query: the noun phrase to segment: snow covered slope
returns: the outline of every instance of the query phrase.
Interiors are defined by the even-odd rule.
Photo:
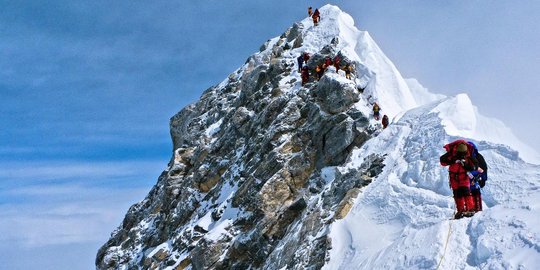
[[[352,160],[339,169],[342,173],[361,164],[364,159],[373,153],[386,155],[384,171],[360,195],[348,216],[332,225],[331,234],[333,248],[330,252],[330,260],[325,269],[376,269],[537,269],[540,263],[540,166],[526,163],[519,158],[517,153],[506,146],[490,142],[475,140],[486,159],[489,169],[489,181],[483,190],[484,210],[473,217],[454,221],[449,220],[454,211],[454,204],[448,184],[448,171],[440,166],[438,158],[443,152],[442,145],[458,138],[452,135],[468,138],[486,138],[484,134],[474,132],[475,121],[490,121],[481,117],[465,120],[467,116],[476,115],[466,94],[408,111],[402,118],[353,153]],[[515,138],[503,128],[497,137],[491,137],[497,142],[502,139],[511,142]],[[483,127],[493,132],[501,127],[500,122],[489,122]]]

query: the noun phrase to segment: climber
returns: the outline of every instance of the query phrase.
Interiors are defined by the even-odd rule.
[[[310,57],[309,53],[305,52],[303,54],[303,59],[305,64],[307,64],[307,62],[310,58]]]
[[[478,151],[476,145],[472,142],[468,140],[468,144],[473,147],[472,155],[478,162],[478,166],[477,170],[471,171],[469,176],[471,179],[470,188],[472,196],[474,203],[474,212],[482,211],[481,187],[483,188],[487,179],[487,166],[486,162],[484,158]]]
[[[302,70],[303,65],[304,61],[304,57],[303,55],[305,54],[301,54],[297,59],[298,65],[298,69],[300,73]]]
[[[302,69],[301,73],[302,85],[302,86],[306,83],[308,82],[309,78],[309,71],[308,66],[304,66]]]
[[[315,10],[312,16],[314,25],[317,26],[319,21],[320,21],[320,13],[318,9],[315,9]]]
[[[389,122],[388,116],[385,114],[382,119],[382,121],[383,129],[384,129],[388,126]]]
[[[332,65],[332,61],[330,57],[328,55],[325,59],[323,67],[324,71],[325,70],[330,66]]]
[[[324,70],[323,65],[317,65],[315,69],[316,75],[317,75],[317,79],[320,80],[324,73]]]
[[[312,17],[313,13],[311,5],[309,8],[308,6],[308,13],[309,17]]]
[[[338,55],[334,57],[333,63],[336,70],[336,73],[338,73],[340,65],[340,63],[341,59],[340,59],[339,55]]]
[[[373,113],[375,120],[379,120],[380,116],[380,106],[375,102],[373,105]]]
[[[472,151],[472,147],[465,140],[458,140],[443,146],[447,152],[440,157],[440,162],[442,166],[449,166],[449,172],[450,186],[453,191],[454,200],[456,205],[457,211],[453,218],[458,219],[464,217],[470,217],[474,215],[474,203],[470,191],[470,180],[467,172],[470,171],[476,170],[477,160],[471,155]]]
[[[348,64],[344,67],[345,74],[347,79],[351,79],[351,73],[353,69],[352,65]]]

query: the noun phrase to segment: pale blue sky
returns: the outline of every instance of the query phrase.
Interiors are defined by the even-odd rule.
[[[144,197],[166,165],[171,153],[168,119],[187,104],[196,100],[205,89],[221,81],[238,67],[268,39],[280,34],[294,22],[303,19],[308,5],[316,7],[328,2],[314,1],[292,5],[290,1],[70,1],[0,1],[0,125],[0,225],[0,263],[7,269],[92,269],[96,251],[120,222],[129,206]],[[431,91],[450,95],[466,91],[482,114],[502,119],[525,142],[540,150],[539,126],[533,118],[539,114],[537,89],[540,82],[540,54],[537,48],[540,40],[540,23],[536,20],[540,5],[538,1],[446,1],[405,1],[372,0],[368,1],[331,1],[353,16],[359,29],[368,31],[405,77],[415,77]]]

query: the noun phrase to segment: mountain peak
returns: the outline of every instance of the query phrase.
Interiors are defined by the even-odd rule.
[[[367,31],[361,31],[357,29],[351,16],[336,6],[326,5],[319,9],[321,13],[321,19],[318,25],[314,25],[312,18],[308,17],[296,23],[283,35],[270,40],[264,46],[264,50],[250,58],[260,60],[252,62],[253,66],[264,63],[264,57],[271,58],[271,54],[276,54],[275,50],[276,44],[280,43],[281,37],[286,37],[288,42],[294,40],[291,50],[282,53],[283,57],[294,59],[304,52],[316,54],[331,45],[332,57],[336,54],[342,55],[353,62],[357,75],[354,81],[355,84],[365,89],[365,95],[380,105],[384,113],[393,118],[405,111],[423,104],[423,99],[417,98],[395,66],[382,51]]]
[[[453,212],[446,170],[438,164],[442,146],[458,136],[481,141],[478,146],[486,155],[487,164],[497,164],[500,170],[490,169],[490,185],[484,194],[489,208],[500,209],[502,203],[513,200],[521,192],[501,183],[510,180],[538,191],[538,184],[527,180],[538,173],[538,168],[519,159],[516,152],[492,141],[513,138],[495,121],[489,121],[479,114],[465,93],[449,98],[431,93],[415,80],[405,80],[367,32],[358,30],[351,16],[331,4],[320,8],[321,20],[316,26],[310,17],[296,23],[280,36],[270,39],[237,70],[221,83],[206,90],[198,101],[183,109],[169,120],[174,152],[167,167],[145,199],[130,208],[122,223],[98,253],[96,260],[97,269],[297,269],[349,269],[351,264],[365,269],[420,268],[435,268],[442,249],[441,237],[432,240],[432,235],[446,232],[447,219]],[[489,258],[505,266],[508,262],[498,257],[506,248],[492,245],[475,234],[473,240],[492,249],[472,259],[476,262]],[[393,122],[385,130],[371,112],[376,101]],[[529,235],[536,228],[528,224],[516,226],[512,224],[506,226],[512,235]],[[309,60],[300,62],[308,67],[309,79],[302,82],[297,58],[305,52],[310,54]],[[327,58],[334,59],[338,56],[342,65],[354,67],[349,78],[341,66],[323,65]],[[451,263],[447,269],[465,269],[469,259]],[[498,227],[497,216],[485,209],[490,218],[485,224]],[[453,256],[468,258],[465,250],[455,247]],[[470,233],[462,219],[457,235]],[[429,242],[433,249],[418,249],[415,243]],[[520,166],[524,173],[508,173],[509,168]],[[507,192],[490,191],[491,185],[501,188]],[[516,207],[527,205],[524,197]],[[324,67],[317,78],[314,70]]]

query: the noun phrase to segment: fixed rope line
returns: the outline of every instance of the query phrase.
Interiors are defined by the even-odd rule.
[[[443,254],[436,268],[436,270],[438,270],[441,264],[444,259],[446,252],[449,240],[451,233],[452,220],[450,220],[449,225],[447,236],[447,237],[444,248]]]

